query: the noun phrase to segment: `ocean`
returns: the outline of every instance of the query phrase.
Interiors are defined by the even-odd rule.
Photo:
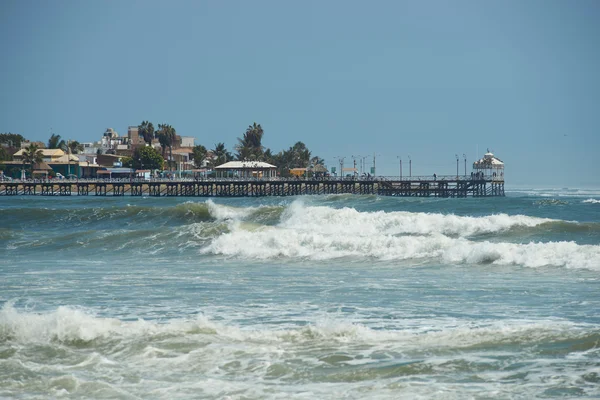
[[[466,199],[410,198],[347,195],[253,198],[42,197],[38,196],[0,197],[0,399],[477,399],[600,398],[600,190],[564,189],[507,190],[507,197]]]

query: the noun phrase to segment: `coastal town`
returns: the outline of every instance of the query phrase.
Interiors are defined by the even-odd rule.
[[[465,156],[463,175],[459,170],[459,159],[456,155],[456,175],[412,176],[412,164],[409,162],[409,176],[402,176],[402,160],[399,160],[399,177],[376,176],[375,159],[370,171],[364,162],[346,169],[341,158],[338,171],[334,166],[329,172],[322,157],[313,156],[303,142],[298,142],[286,150],[275,153],[261,144],[264,132],[260,124],[252,123],[238,140],[234,154],[228,151],[224,143],[217,143],[212,150],[195,143],[195,137],[178,135],[172,125],[160,124],[156,130],[151,122],[143,121],[140,125],[128,127],[127,135],[119,135],[113,128],[108,128],[97,142],[82,143],[72,140],[66,140],[52,133],[47,143],[27,141],[23,136],[10,133],[0,135],[0,195],[66,195],[159,196],[242,197],[306,195],[329,194],[371,194],[388,196],[449,197],[469,197],[504,196],[504,163],[489,151],[480,159],[473,163],[473,170],[468,174]]]
[[[327,172],[323,159],[312,155],[303,142],[298,142],[286,150],[275,153],[262,145],[263,130],[260,124],[254,123],[248,126],[231,153],[223,142],[217,143],[211,148],[196,143],[195,137],[179,135],[171,125],[159,124],[156,129],[151,122],[143,121],[140,125],[127,127],[127,133],[122,135],[112,128],[108,128],[95,142],[80,142],[76,140],[66,140],[53,132],[47,142],[31,142],[21,135],[10,133],[0,134],[0,178],[25,180],[32,179],[88,179],[139,178],[145,179],[160,178],[205,178],[221,176],[254,177],[325,176]],[[255,172],[250,172],[248,168],[240,168],[240,162],[251,163]],[[222,168],[227,162],[230,168]]]

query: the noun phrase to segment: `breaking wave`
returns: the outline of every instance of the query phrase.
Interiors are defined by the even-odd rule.
[[[529,243],[523,244],[485,242],[473,242],[463,238],[454,239],[443,235],[419,236],[377,236],[329,235],[313,232],[302,232],[272,228],[257,231],[247,231],[240,229],[221,235],[204,248],[201,252],[237,257],[261,259],[275,259],[281,257],[321,260],[340,258],[370,258],[384,260],[436,259],[441,261],[458,264],[492,263],[502,265],[522,265],[528,267],[554,266],[572,268],[583,268],[600,270],[600,246],[588,245],[579,245],[574,242]]]
[[[255,327],[243,327],[213,320],[205,316],[198,316],[193,319],[175,319],[164,322],[149,320],[125,321],[115,318],[99,317],[85,309],[62,306],[54,310],[43,312],[20,311],[8,302],[0,311],[0,343],[59,343],[78,346],[101,341],[123,340],[148,341],[155,339],[162,342],[169,338],[186,337],[200,339],[208,337],[235,342],[258,342],[296,345],[337,342],[357,345],[396,342],[402,343],[404,349],[420,350],[423,346],[430,348],[463,348],[484,344],[514,344],[533,343],[545,340],[586,339],[596,345],[600,338],[600,330],[596,325],[581,324],[565,321],[536,321],[518,320],[484,321],[456,326],[456,321],[432,320],[426,330],[419,326],[403,327],[381,330],[371,328],[363,324],[333,319],[318,319],[301,326],[282,328],[260,324]]]
[[[588,394],[592,397],[598,394],[596,376],[589,367],[597,359],[600,328],[595,324],[577,323],[561,319],[448,320],[441,318],[430,318],[418,324],[381,329],[335,317],[309,320],[302,325],[280,327],[256,321],[253,325],[245,326],[204,316],[188,319],[125,321],[97,316],[87,309],[64,307],[42,312],[20,311],[8,303],[0,311],[0,346],[7,350],[0,352],[0,360],[6,372],[2,390],[9,395],[22,395],[24,387],[44,398],[67,397],[102,398],[130,397],[143,398],[235,398],[241,393],[253,393],[253,398],[271,398],[274,390],[315,394],[319,398],[339,398],[340,390],[345,390],[343,397],[354,398],[357,392],[368,390],[379,398],[396,398],[407,389],[383,391],[377,388],[389,381],[405,381],[423,388],[432,386],[416,398],[437,397],[453,374],[478,376],[478,383],[471,392],[459,393],[455,398],[471,397],[477,393],[488,392],[498,378],[520,382],[519,374],[537,374],[542,379],[568,378],[564,360],[568,356],[570,368],[583,371],[572,379],[586,379]],[[546,388],[536,386],[527,396],[533,398]],[[436,379],[444,379],[444,384],[439,384]]]
[[[187,202],[168,207],[130,205],[126,206],[71,210],[59,213],[44,210],[16,211],[22,223],[31,222],[37,218],[53,218],[75,228],[67,230],[32,232],[26,236],[18,229],[0,230],[0,242],[6,250],[23,249],[43,251],[52,250],[76,251],[85,248],[95,253],[107,250],[128,250],[136,254],[164,254],[193,250],[203,254],[259,260],[285,258],[304,260],[330,260],[340,258],[353,258],[391,261],[430,260],[455,264],[473,264],[520,265],[533,268],[546,266],[600,270],[600,246],[592,239],[600,235],[600,222],[583,223],[522,215],[497,214],[478,216],[402,211],[359,211],[353,208],[306,204],[300,199],[286,205],[239,207],[217,204],[209,200],[205,202]],[[586,244],[578,243],[572,238],[578,234]],[[548,237],[560,238],[549,242]]]
[[[583,203],[598,204],[600,204],[600,200],[591,198],[590,199],[584,200]]]
[[[200,251],[205,254],[213,254],[252,259],[276,259],[281,257],[316,260],[329,260],[339,258],[369,258],[391,261],[430,259],[457,264],[491,263],[501,265],[522,265],[528,267],[538,267],[549,266],[575,268],[600,269],[600,245],[580,245],[573,241],[514,243],[469,240],[476,235],[502,232],[526,228],[566,230],[596,230],[600,228],[597,224],[581,224],[520,215],[512,216],[502,214],[479,217],[464,217],[452,215],[399,212],[360,212],[351,208],[334,209],[327,207],[307,207],[296,201],[283,212],[281,222],[275,226],[261,227],[249,230],[242,225],[231,225],[229,231],[215,238]]]
[[[403,211],[391,212],[378,211],[374,212],[361,212],[351,208],[336,209],[327,207],[306,207],[300,202],[295,202],[288,207],[282,217],[281,227],[323,233],[351,232],[355,235],[366,236],[377,234],[395,235],[406,234],[426,235],[439,233],[444,235],[466,237],[481,234],[504,232],[514,228],[526,228],[539,227],[544,224],[559,223],[563,221],[519,215],[495,214],[481,217],[461,216],[450,214],[410,212]]]

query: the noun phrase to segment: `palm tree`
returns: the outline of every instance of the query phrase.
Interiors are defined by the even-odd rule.
[[[247,128],[245,135],[249,138],[250,142],[254,148],[258,148],[262,149],[262,139],[264,132],[260,124],[256,124],[255,122]]]
[[[212,151],[215,158],[210,165],[214,166],[218,166],[227,162],[227,161],[232,159],[232,157],[231,153],[227,151],[224,143],[220,142],[220,143],[215,144],[215,148]]]
[[[322,158],[318,156],[315,156],[310,159],[310,164],[314,166],[319,165],[323,165],[325,164],[325,160]]]
[[[172,152],[172,146],[176,139],[176,132],[174,128],[170,125],[166,124],[158,124],[159,129],[156,133],[156,137],[157,136],[162,149],[163,154],[163,158],[165,150],[168,146],[170,152],[169,161],[169,167],[173,161]]]
[[[70,149],[71,153],[74,154],[78,154],[78,153],[83,151],[84,150],[84,146],[82,144],[75,140],[76,141],[70,141],[68,144],[68,149]]]
[[[304,143],[299,141],[290,149],[291,154],[294,167],[305,168],[309,166],[310,158],[311,153],[310,152]]]
[[[41,149],[35,144],[31,144],[24,149],[22,156],[23,169],[25,169],[25,165],[28,164],[30,165],[33,173],[33,164],[39,164],[43,162],[43,153]]]
[[[274,164],[275,162],[275,156],[277,155],[272,154],[272,152],[270,148],[267,148],[264,152],[262,157],[264,162],[266,162],[270,164]]]
[[[154,126],[153,126],[152,122],[146,121],[142,121],[142,122],[138,127],[138,134],[142,136],[143,136],[144,141],[149,145],[151,145],[152,139],[154,138],[155,134]]]
[[[197,145],[193,147],[193,152],[192,154],[194,163],[197,168],[202,168],[202,165],[207,156],[207,152],[208,152],[205,146],[201,145]]]
[[[258,160],[262,159],[263,153],[262,139],[264,132],[260,124],[254,123],[247,128],[242,138],[238,138],[238,145],[235,147],[238,152],[237,156],[238,160]]]
[[[319,156],[315,156],[310,159],[308,169],[311,173],[312,174],[316,174],[314,173],[320,174],[328,172],[325,166],[325,160]]]
[[[161,147],[161,154],[164,159],[165,155],[165,151],[168,146],[167,143],[167,138],[163,131],[160,127],[162,126],[160,124],[159,126],[159,130],[156,131],[155,136],[158,140]]]
[[[60,135],[56,134],[52,134],[48,141],[48,149],[57,149],[66,150],[67,146],[64,140],[62,140]]]
[[[173,127],[169,125],[168,134],[169,139],[168,143],[170,156],[171,161],[173,161],[172,150],[173,145],[176,141],[177,135],[176,136],[176,131]]]

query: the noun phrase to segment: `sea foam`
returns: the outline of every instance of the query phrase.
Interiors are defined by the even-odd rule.
[[[355,235],[367,236],[373,234],[432,234],[437,233],[456,236],[469,236],[486,233],[495,233],[505,231],[514,227],[533,227],[556,220],[519,215],[495,214],[481,217],[461,216],[450,214],[407,212],[403,211],[393,212],[361,212],[351,208],[336,209],[328,207],[306,207],[300,202],[293,202],[283,215],[282,227],[314,232],[328,233],[351,232]]]
[[[598,325],[580,324],[562,320],[522,320],[482,321],[458,324],[442,319],[429,319],[426,325],[408,326],[398,325],[397,329],[378,330],[360,323],[354,323],[332,317],[310,321],[301,326],[281,328],[276,325],[271,326],[262,324],[244,327],[222,321],[214,321],[209,317],[201,315],[191,319],[175,319],[164,321],[147,320],[123,321],[118,319],[95,316],[91,310],[63,306],[44,312],[21,311],[8,302],[0,311],[0,342],[7,341],[25,343],[71,343],[90,342],[98,339],[132,341],[148,341],[154,338],[161,343],[183,337],[202,342],[208,337],[211,342],[230,343],[248,343],[269,345],[296,346],[319,343],[344,343],[354,345],[368,344],[373,346],[392,343],[402,343],[404,347],[418,350],[424,346],[428,348],[455,348],[472,346],[481,343],[522,343],[549,340],[558,340],[600,335]],[[151,356],[148,352],[152,347],[144,347],[144,354]]]
[[[319,260],[327,260],[346,257],[386,260],[434,259],[455,264],[491,263],[501,265],[522,265],[528,267],[538,267],[549,266],[600,270],[600,245],[580,245],[572,241],[515,243],[470,240],[473,235],[501,232],[518,227],[535,227],[551,223],[570,224],[564,221],[518,215],[513,216],[502,214],[478,217],[467,217],[452,215],[400,212],[360,212],[351,208],[307,207],[296,201],[285,210],[278,225],[249,230],[242,225],[231,225],[230,231],[213,239],[201,252],[205,253],[253,259],[275,259],[280,257]]]
[[[590,245],[579,245],[574,242],[557,242],[520,244],[508,243],[499,243],[487,241],[475,242],[462,238],[454,239],[443,235],[419,236],[407,236],[373,235],[368,237],[341,233],[328,235],[315,232],[301,232],[275,227],[252,232],[238,229],[220,236],[213,240],[202,252],[253,259],[275,259],[281,257],[317,260],[327,260],[346,257],[359,258],[370,258],[384,260],[436,259],[456,264],[491,263],[501,265],[522,265],[528,267],[536,267],[551,266],[600,270],[600,246]]]

